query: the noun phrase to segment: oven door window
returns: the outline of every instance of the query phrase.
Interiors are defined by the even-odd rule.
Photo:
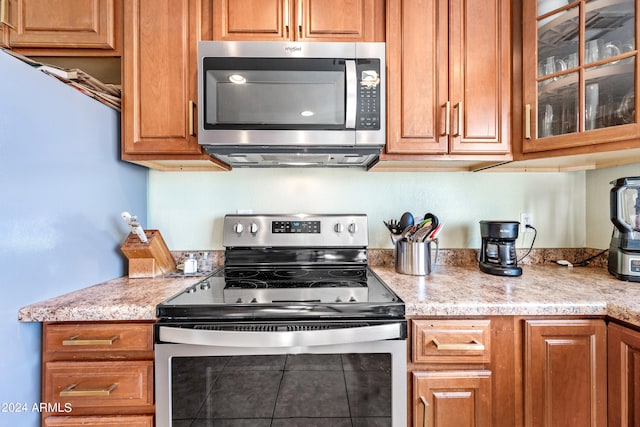
[[[391,354],[374,354],[352,353],[348,354],[317,354],[189,357],[172,357],[171,362],[171,415],[173,427],[193,426],[197,427],[210,426],[329,426],[334,427],[360,425],[391,426]]]
[[[204,58],[204,64],[205,129],[279,129],[283,130],[324,129],[344,129],[346,113],[346,66],[344,60],[327,59],[263,58]]]

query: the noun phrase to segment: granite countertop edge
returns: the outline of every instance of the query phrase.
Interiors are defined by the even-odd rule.
[[[522,276],[516,278],[493,276],[480,272],[476,266],[461,267],[437,266],[434,272],[427,276],[410,276],[396,273],[393,267],[371,266],[372,270],[406,302],[406,316],[446,316],[450,317],[511,315],[515,316],[552,315],[606,316],[640,327],[640,283],[617,280],[602,268],[570,268],[548,266],[527,266]],[[18,311],[18,320],[22,322],[143,321],[154,321],[156,305],[202,279],[202,277],[181,277],[137,279],[122,277],[23,307]]]

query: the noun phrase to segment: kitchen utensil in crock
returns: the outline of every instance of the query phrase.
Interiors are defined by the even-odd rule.
[[[414,217],[410,212],[406,212],[402,214],[402,215],[399,222],[399,225],[402,230],[409,226],[413,226],[414,224]]]
[[[387,221],[383,221],[383,222],[388,229],[393,235],[397,235],[401,234],[403,229],[399,227],[399,223],[398,221],[394,219],[390,219],[387,223]]]

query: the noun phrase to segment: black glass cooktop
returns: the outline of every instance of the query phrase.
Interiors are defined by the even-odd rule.
[[[306,267],[272,266],[256,267],[222,267],[214,273],[157,306],[157,316],[162,319],[208,319],[212,320],[267,319],[278,319],[377,318],[404,318],[404,302],[366,266],[336,266]]]

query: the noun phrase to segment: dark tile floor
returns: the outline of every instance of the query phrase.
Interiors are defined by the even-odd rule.
[[[292,355],[172,358],[172,378],[173,396],[172,409],[173,427],[374,427],[391,425],[391,357],[387,354],[304,354]]]

